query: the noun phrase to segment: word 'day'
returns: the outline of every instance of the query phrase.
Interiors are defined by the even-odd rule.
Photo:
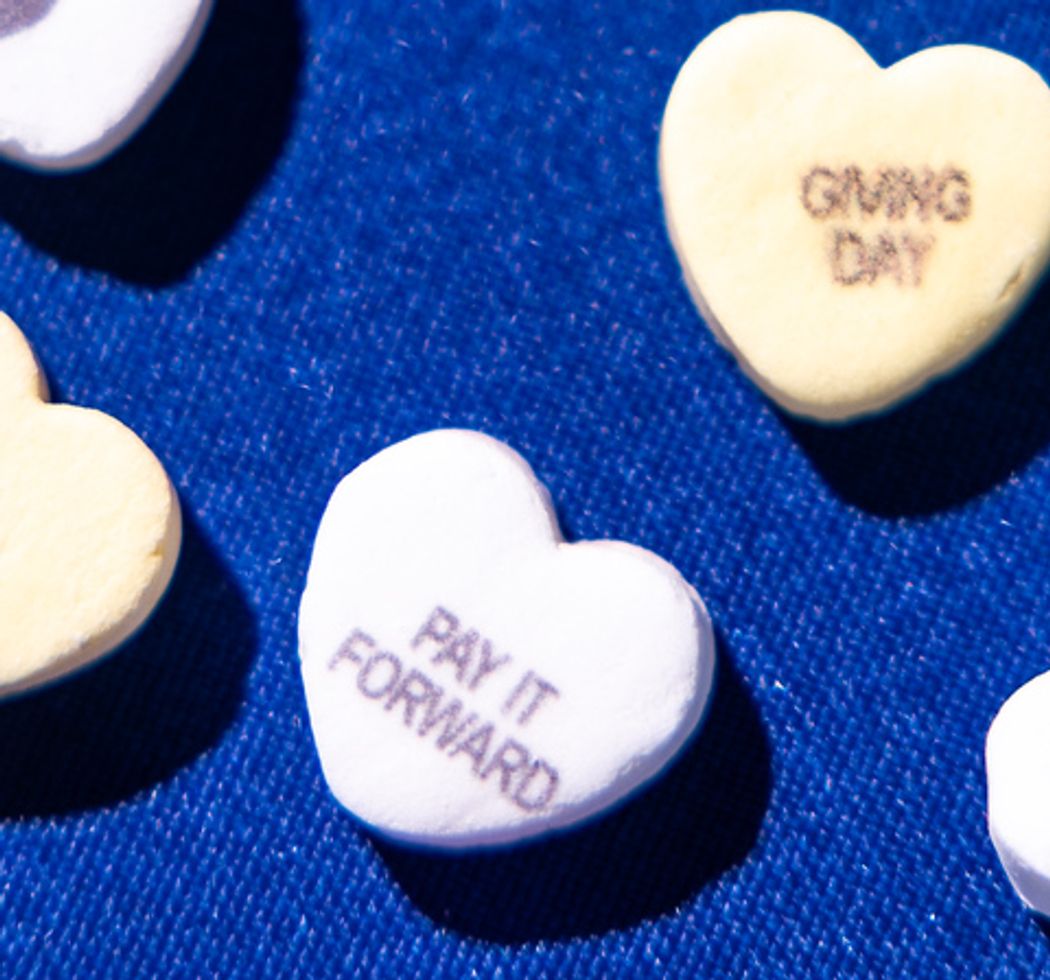
[[[558,536],[549,498],[525,462],[505,446],[477,433],[449,430],[420,435],[381,452],[346,477],[334,492],[319,529],[300,613],[300,656],[310,718],[324,774],[336,798],[377,833],[402,841],[450,849],[499,844],[544,834],[590,817],[655,776],[696,728],[711,687],[714,654],[710,623],[699,598],[670,565],[644,550],[613,541],[567,544]]]

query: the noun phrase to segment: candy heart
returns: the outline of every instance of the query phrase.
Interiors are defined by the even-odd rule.
[[[45,403],[45,382],[27,342],[9,318],[0,314],[0,697],[27,690],[74,671],[116,647],[142,623],[159,600],[170,580],[179,548],[181,523],[177,500],[164,470],[141,440],[115,419],[94,410]]]
[[[987,737],[986,754],[989,830],[998,855],[1015,889],[1026,904],[1043,915],[1050,916],[1050,768],[1047,764],[1047,754],[1050,747],[1050,672],[1029,682],[1008,699],[993,722]]]
[[[382,451],[356,469],[339,484],[321,521],[300,612],[300,656],[310,718],[325,777],[338,800],[376,831],[401,841],[455,848],[505,843],[564,827],[598,812],[654,776],[678,751],[698,723],[710,690],[714,661],[712,630],[701,600],[672,567],[651,553],[620,542],[563,542],[548,495],[524,461],[506,446],[478,433],[447,429],[420,435]]]
[[[786,410],[820,420],[844,420],[886,408],[964,361],[991,340],[1039,280],[1050,251],[1050,89],[1024,64],[998,52],[969,46],[933,47],[882,71],[849,35],[818,17],[779,11],[739,18],[715,31],[689,57],[671,91],[660,136],[660,172],[668,229],[694,299],[713,331],[756,384]]]
[[[21,5],[17,0],[0,0],[0,154],[17,163],[43,169],[75,169],[95,163],[128,139],[159,103],[191,57],[206,23],[213,0],[36,0]]]

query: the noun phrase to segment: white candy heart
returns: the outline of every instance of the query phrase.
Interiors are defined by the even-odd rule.
[[[989,830],[998,855],[1015,889],[1026,904],[1043,915],[1050,916],[1050,767],[1047,760],[1050,749],[1050,672],[1029,682],[1012,695],[1001,709],[988,732],[986,750]]]
[[[695,302],[713,330],[756,384],[788,411],[820,420],[844,420],[883,409],[955,367],[992,339],[1038,281],[1050,254],[1050,89],[1030,67],[997,51],[971,46],[933,47],[882,71],[850,36],[822,19],[790,11],[740,17],[712,33],[686,61],[669,96],[660,139],[661,183],[669,231]]]
[[[70,673],[114,649],[143,623],[163,595],[174,570],[181,539],[181,520],[177,498],[162,466],[140,439],[117,420],[95,410],[47,403],[44,380],[29,345],[10,319],[0,313],[0,697],[28,690]]]
[[[567,826],[600,811],[654,776],[679,750],[702,716],[713,678],[714,646],[710,622],[698,596],[671,566],[648,551],[616,541],[565,543],[560,537],[549,497],[524,460],[503,444],[474,432],[443,430],[420,435],[378,453],[339,484],[321,521],[300,611],[300,659],[311,722],[326,780],[339,801],[377,831],[394,839],[438,847],[461,848],[510,842]]]
[[[0,154],[11,160],[38,169],[71,170],[95,163],[125,142],[146,119],[173,84],[194,51],[211,10],[212,0],[31,0],[0,0]]]

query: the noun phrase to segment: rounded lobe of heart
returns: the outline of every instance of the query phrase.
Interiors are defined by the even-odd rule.
[[[499,442],[473,432],[443,430],[414,437],[384,450],[343,479],[329,503],[319,529],[300,612],[300,657],[310,719],[326,780],[338,800],[378,833],[404,842],[453,849],[509,843],[567,826],[598,812],[657,775],[699,724],[713,680],[714,646],[710,623],[700,599],[671,566],[648,551],[618,542],[565,543],[559,534],[548,495],[522,458]],[[394,686],[384,700],[362,695],[365,689],[379,690],[379,682],[336,656],[356,630],[376,644],[357,648],[365,654],[387,652],[397,659],[403,680],[413,671],[442,694],[410,714]],[[489,763],[508,739],[557,774],[557,792],[548,805],[533,811],[516,804]],[[460,638],[471,631],[490,645],[491,660],[509,659],[472,688],[473,662],[462,681],[437,642],[415,640],[438,608],[456,619]],[[457,699],[476,720],[458,739],[439,746],[445,728],[427,729],[422,718]],[[488,723],[493,727],[491,746],[476,764],[457,744]],[[522,709],[538,691],[539,680],[556,690],[522,723]]]
[[[176,496],[163,468],[138,437],[118,421],[96,410],[43,403],[44,384],[30,348],[10,319],[0,316],[0,558],[0,698],[22,692],[65,676],[116,648],[142,624],[162,596],[172,576],[181,541],[181,518]]]
[[[1012,57],[982,47],[956,46],[927,49],[883,71],[847,33],[819,18],[791,11],[743,16],[716,30],[693,52],[676,79],[665,111],[660,138],[660,178],[669,232],[693,298],[708,324],[754,382],[787,411],[820,420],[841,421],[883,410],[959,365],[992,339],[1037,284],[1050,255],[1050,91],[1036,72]]]
[[[998,855],[1017,893],[1029,907],[1046,916],[1050,916],[1050,768],[1047,763],[1047,749],[1050,744],[1050,672],[1029,682],[1012,695],[1003,706],[989,730],[986,743],[986,762],[989,830]]]
[[[74,170],[94,164],[117,149],[138,129],[166,94],[192,56],[209,17],[213,0],[53,0],[30,24],[0,36],[0,154],[15,163],[42,170]]]

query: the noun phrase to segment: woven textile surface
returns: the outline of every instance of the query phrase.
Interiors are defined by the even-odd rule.
[[[219,0],[196,60],[146,128],[113,159],[83,174],[48,177],[0,167],[0,301],[33,343],[58,399],[111,412],[143,436],[173,476],[187,518],[183,553],[170,593],[145,631],[102,665],[52,689],[0,706],[0,975],[7,977],[1032,976],[1050,972],[1050,935],[1015,900],[987,837],[982,751],[987,726],[1007,695],[1050,665],[1050,288],[971,366],[885,418],[827,429],[787,419],[749,384],[694,312],[665,232],[656,174],[658,122],[677,68],[709,30],[753,5],[726,2]],[[703,732],[663,778],[609,817],[549,841],[495,854],[445,857],[396,848],[370,837],[328,794],[311,738],[297,665],[296,612],[318,520],[337,480],[380,448],[422,430],[449,425],[482,429],[520,450],[550,489],[569,537],[629,539],[670,559],[705,598],[718,632],[720,678]],[[1043,0],[835,2],[803,4],[849,30],[885,65],[930,44],[964,42],[1000,47],[1050,77],[1050,9]]]

